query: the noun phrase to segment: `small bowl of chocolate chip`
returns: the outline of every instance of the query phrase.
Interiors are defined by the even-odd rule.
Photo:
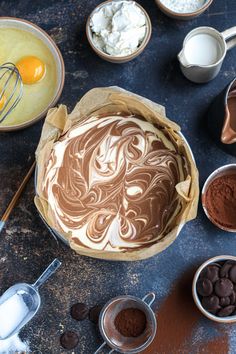
[[[192,287],[193,298],[197,307],[207,318],[220,323],[232,323],[236,322],[236,256],[223,255],[221,256],[217,256],[206,261],[199,267],[194,276]]]

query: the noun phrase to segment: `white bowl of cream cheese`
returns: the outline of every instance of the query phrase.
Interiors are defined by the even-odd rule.
[[[93,50],[102,58],[108,61],[116,63],[123,63],[131,60],[138,56],[144,49],[150,40],[152,29],[151,21],[147,13],[139,4],[134,1],[120,0],[109,0],[98,5],[90,15],[87,21],[86,28],[86,32],[88,40]]]

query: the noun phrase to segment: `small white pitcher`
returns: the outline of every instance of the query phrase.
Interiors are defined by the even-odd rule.
[[[197,83],[204,83],[208,82],[216,77],[220,70],[227,51],[235,46],[236,46],[236,26],[219,33],[216,29],[209,27],[199,27],[188,33],[183,42],[183,48],[178,55],[178,59],[180,63],[181,70],[185,77],[191,81]]]

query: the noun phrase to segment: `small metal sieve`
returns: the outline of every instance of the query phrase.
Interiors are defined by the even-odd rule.
[[[113,349],[109,353],[109,354],[116,351],[120,353],[131,354],[139,353],[150,345],[154,338],[156,333],[157,325],[155,315],[151,307],[155,299],[155,293],[149,293],[142,299],[133,296],[125,295],[116,297],[109,301],[103,308],[100,314],[99,321],[99,328],[102,336],[105,342],[98,348],[94,354],[98,354],[101,350],[107,346]],[[133,308],[141,310],[145,314],[146,318],[146,328],[144,332],[139,336],[134,338],[126,337],[122,336],[118,331],[115,326],[114,322],[116,317],[119,312],[128,308]]]

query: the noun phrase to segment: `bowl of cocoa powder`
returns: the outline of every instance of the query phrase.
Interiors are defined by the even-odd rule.
[[[217,256],[206,261],[198,268],[194,276],[192,286],[192,292],[194,301],[199,310],[209,319],[219,323],[236,323],[236,256],[222,255],[221,256]]]
[[[202,191],[202,203],[204,211],[209,220],[215,225],[219,228],[225,231],[232,232],[236,232],[236,164],[231,164],[220,167],[216,170],[209,176],[204,185]]]

